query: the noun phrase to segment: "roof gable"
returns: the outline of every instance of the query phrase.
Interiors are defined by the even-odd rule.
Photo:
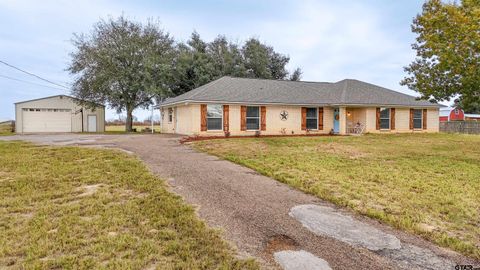
[[[74,100],[81,100],[77,98],[72,96],[66,95],[61,94],[61,95],[48,96],[46,97],[34,99],[22,101],[14,103],[15,105],[24,103],[36,101],[48,99],[57,98],[66,98]],[[97,103],[92,103],[100,107],[105,107],[105,105]]]

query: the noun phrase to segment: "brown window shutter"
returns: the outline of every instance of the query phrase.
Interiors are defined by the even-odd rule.
[[[390,113],[390,126],[391,130],[395,130],[395,108],[391,108]]]
[[[261,130],[264,131],[266,130],[266,106],[261,106],[260,111],[261,109]]]
[[[380,108],[376,108],[376,130],[380,130]]]
[[[229,105],[223,105],[223,127],[225,132],[228,132],[229,130]]]
[[[422,122],[423,126],[422,126],[425,131],[427,128],[427,109],[423,109],[423,117]]]
[[[319,130],[323,130],[323,107],[319,107],[321,108],[318,108],[318,128]]]
[[[415,129],[412,127],[414,127],[413,122],[414,109],[410,109],[410,113],[409,126],[410,130],[411,130]]]
[[[302,130],[306,130],[306,113],[307,109],[306,107],[302,107],[301,110],[301,128]]]
[[[240,121],[241,127],[240,126],[241,131],[246,131],[246,106],[241,106],[241,117]]]
[[[207,131],[207,105],[205,104],[201,104],[200,108],[201,110],[201,131]]]

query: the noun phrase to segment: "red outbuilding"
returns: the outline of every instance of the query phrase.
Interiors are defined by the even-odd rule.
[[[465,119],[465,115],[464,111],[460,108],[456,107],[457,108],[446,107],[444,108],[440,108],[439,114],[439,118],[440,122],[449,121],[464,121]]]

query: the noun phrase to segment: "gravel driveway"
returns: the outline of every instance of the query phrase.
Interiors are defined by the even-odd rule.
[[[187,145],[178,144],[179,137],[171,135],[90,135],[67,134],[63,135],[33,135],[0,137],[0,141],[19,139],[43,144],[58,145],[77,145],[118,148],[136,155],[144,161],[152,171],[169,182],[171,190],[182,196],[189,203],[198,207],[198,214],[211,226],[216,227],[224,231],[225,238],[237,248],[239,256],[257,258],[265,268],[306,269],[453,269],[456,263],[468,264],[477,263],[455,253],[438,247],[417,237],[398,231],[367,218],[359,216],[259,174],[254,171],[203,153],[196,152]]]

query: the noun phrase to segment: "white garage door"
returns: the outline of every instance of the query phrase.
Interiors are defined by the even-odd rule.
[[[71,110],[65,109],[23,109],[23,132],[72,132],[71,121]]]

